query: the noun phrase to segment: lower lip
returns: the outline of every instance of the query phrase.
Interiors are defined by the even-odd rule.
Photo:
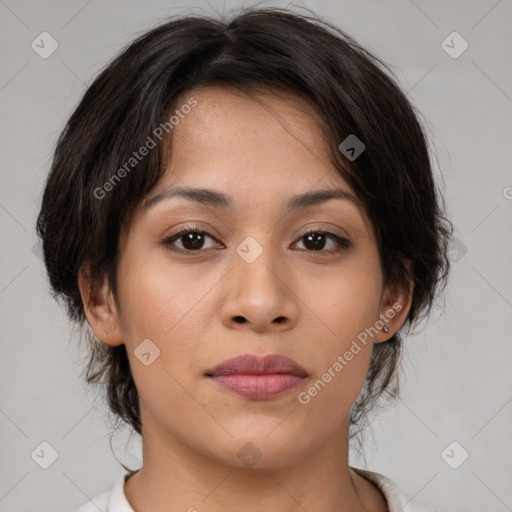
[[[282,394],[298,386],[305,378],[292,374],[271,374],[259,375],[237,374],[231,374],[229,375],[221,375],[209,378],[222,387],[228,389],[238,394],[249,398],[260,399],[265,399],[274,397]]]

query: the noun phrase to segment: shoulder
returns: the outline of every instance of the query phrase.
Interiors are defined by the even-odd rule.
[[[71,512],[134,512],[128,502],[124,493],[124,486],[125,480],[128,474],[124,474],[119,477],[114,485],[111,489],[104,492],[75,509]]]
[[[411,498],[404,494],[390,478],[378,473],[356,468],[351,468],[360,476],[373,483],[383,494],[387,501],[389,512],[442,512],[433,508],[427,508],[415,505],[411,503],[410,504]]]

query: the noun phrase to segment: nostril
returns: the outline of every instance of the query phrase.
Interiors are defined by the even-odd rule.
[[[239,323],[244,323],[246,321],[244,317],[242,316],[236,316],[235,319],[236,322]]]
[[[284,322],[285,321],[285,317],[281,316],[279,317],[277,317],[274,321],[279,324]]]

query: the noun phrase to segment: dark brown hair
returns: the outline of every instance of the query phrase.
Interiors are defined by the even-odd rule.
[[[453,228],[445,216],[442,197],[434,181],[425,134],[416,113],[384,63],[341,30],[313,16],[275,8],[251,8],[223,20],[195,15],[171,19],[139,37],[108,65],[90,85],[57,141],[52,167],[45,185],[37,226],[53,296],[64,300],[68,315],[85,333],[91,350],[86,381],[105,385],[109,409],[141,435],[139,399],[124,345],[110,347],[95,338],[86,321],[77,278],[80,267],[88,267],[94,283],[101,283],[105,274],[116,291],[116,265],[120,233],[128,226],[134,209],[141,204],[163,175],[167,158],[165,137],[137,164],[137,168],[115,184],[115,191],[98,197],[98,192],[147,141],[178,107],[177,96],[199,86],[228,85],[250,93],[265,85],[294,93],[309,101],[325,124],[329,155],[340,174],[356,192],[374,225],[385,284],[404,284],[411,278],[414,283],[412,303],[404,328],[409,329],[430,313],[435,299],[446,283],[448,273],[447,244]],[[368,414],[381,395],[395,396],[398,392],[397,367],[401,354],[402,338],[397,332],[388,342],[375,344],[367,380],[351,412],[351,437],[360,430]],[[352,133],[365,144],[365,150],[354,160],[337,148]]]

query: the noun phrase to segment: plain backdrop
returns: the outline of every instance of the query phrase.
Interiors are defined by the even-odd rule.
[[[392,66],[406,95],[422,114],[436,158],[434,164],[456,232],[451,251],[453,269],[445,299],[421,332],[406,341],[402,400],[375,420],[366,442],[366,463],[354,452],[350,463],[390,476],[415,502],[451,512],[512,510],[512,373],[509,366],[512,359],[512,139],[512,2],[508,0],[453,1],[437,0],[296,1],[340,27]],[[1,240],[0,291],[1,346],[0,372],[0,512],[67,512],[111,487],[124,471],[118,460],[135,469],[141,460],[139,438],[129,440],[127,431],[117,432],[109,443],[111,424],[104,415],[104,405],[79,377],[87,357],[80,350],[62,309],[51,299],[43,265],[38,255],[34,228],[42,187],[50,166],[53,144],[92,77],[127,43],[171,14],[230,12],[234,8],[253,5],[253,1],[198,1],[0,0],[0,92],[1,124],[0,218]],[[47,31],[59,46],[48,58],[42,58],[30,44]],[[58,458],[45,470],[37,453]],[[288,2],[263,2],[259,5],[288,6]]]

